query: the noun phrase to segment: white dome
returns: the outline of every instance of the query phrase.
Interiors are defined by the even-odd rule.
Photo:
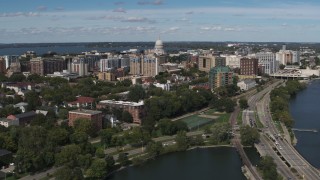
[[[155,44],[155,49],[163,49],[163,44],[162,40],[158,39]]]

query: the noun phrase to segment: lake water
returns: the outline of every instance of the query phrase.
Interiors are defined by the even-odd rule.
[[[220,147],[218,148],[196,149],[184,152],[180,152],[164,155],[159,157],[155,160],[151,160],[140,166],[129,167],[118,172],[107,178],[111,180],[181,180],[230,180],[246,180],[241,170],[242,163],[236,149],[229,147]]]
[[[311,82],[311,84],[304,90],[298,93],[295,98],[292,99],[290,103],[290,112],[295,121],[294,128],[303,129],[315,129],[320,130],[320,80],[316,80]],[[320,168],[320,133],[306,132],[302,132],[294,131],[298,141],[296,148],[301,155],[311,164],[317,168]]]

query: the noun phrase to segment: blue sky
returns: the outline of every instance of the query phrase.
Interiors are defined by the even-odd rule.
[[[320,1],[316,0],[243,0],[118,0],[29,0],[0,0],[0,43],[22,43],[53,42],[95,42],[118,41],[154,41],[160,35],[164,41],[273,41],[296,42],[320,42]]]

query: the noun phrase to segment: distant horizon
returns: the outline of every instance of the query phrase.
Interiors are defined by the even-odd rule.
[[[175,41],[174,40],[166,41],[162,40],[164,44],[165,43],[286,43],[290,44],[294,43],[307,44],[319,44],[320,42],[309,42],[289,41],[285,42],[287,41],[199,41]],[[77,42],[31,42],[33,43],[27,42],[20,42],[4,43],[0,43],[0,45],[5,45],[24,44],[71,44],[90,43],[155,43],[155,41],[87,41],[79,42],[81,41]]]
[[[197,1],[189,0],[111,0],[107,1],[95,0],[88,1],[36,0],[13,0],[1,2],[0,11],[0,35],[1,43],[53,43],[76,42],[120,42],[155,41],[159,35],[165,42],[176,41],[211,41],[260,42],[320,42],[320,23],[320,2],[316,0],[285,0],[281,1],[273,0],[266,1],[254,0],[201,0]]]

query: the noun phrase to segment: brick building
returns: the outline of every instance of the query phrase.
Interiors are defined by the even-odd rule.
[[[258,75],[258,59],[254,58],[242,58],[240,61],[240,75]]]
[[[83,109],[79,109],[77,110],[69,111],[69,115],[68,117],[69,123],[68,121],[69,126],[74,126],[75,119],[76,120],[80,118],[88,119],[90,122],[91,120],[96,130],[98,131],[102,129],[102,118],[103,116],[101,111],[87,110]]]
[[[142,101],[138,103],[134,102],[117,101],[109,100],[103,100],[105,101],[101,101],[97,104],[97,108],[99,109],[106,108],[112,109],[113,108],[123,109],[121,110],[127,111],[132,115],[134,123],[141,124],[141,120],[143,116],[144,104],[144,102]]]
[[[214,89],[222,86],[226,86],[232,84],[233,84],[234,73],[232,71],[229,67],[225,66],[219,66],[211,69],[209,73],[209,86],[211,90],[215,90]]]

